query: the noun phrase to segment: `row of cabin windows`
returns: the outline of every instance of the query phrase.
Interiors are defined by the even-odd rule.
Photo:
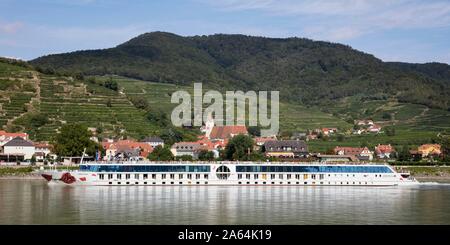
[[[114,179],[115,176],[117,180],[118,179],[123,179],[127,180],[131,179],[131,177],[136,180],[141,180],[139,179],[145,180],[150,178],[151,179],[158,179],[158,175],[159,175],[160,179],[194,179],[192,178],[199,179],[208,179],[210,174],[99,174],[99,179],[103,181],[106,177],[109,180]]]
[[[144,184],[142,185],[154,184],[152,185],[161,184],[163,185],[168,184],[173,185],[178,184],[182,185],[187,183],[179,182],[175,182],[171,181],[173,182],[163,182],[159,183],[155,182],[123,182],[123,184],[128,185],[133,184],[137,185]],[[202,183],[197,181],[197,182],[194,183],[198,185],[200,184],[204,184],[207,185],[208,183],[207,181],[203,182]],[[122,182],[118,182],[114,183],[113,182],[109,182],[109,185],[115,184],[120,185],[122,184]],[[190,182],[187,184],[191,184]]]
[[[304,184],[305,185],[314,185],[318,184],[323,185],[323,184],[334,185],[368,185],[368,182],[316,182],[298,182],[300,181],[294,182],[289,182],[291,181],[285,182],[274,182],[276,181],[268,182],[265,181],[261,182],[249,182],[251,181],[243,182],[239,181],[238,183],[239,185],[244,184],[250,185],[254,184],[256,185],[261,184],[265,185],[266,184],[278,185],[276,184],[285,185],[289,185],[293,184],[298,185]],[[373,184],[373,182],[370,182],[370,184]]]
[[[150,178],[153,179],[157,179],[158,175],[160,175],[160,179],[196,179],[208,179],[210,174],[116,174],[116,179],[123,179],[128,180],[132,177],[137,180],[141,179],[145,180]],[[311,179],[315,180],[317,179],[321,180],[325,178],[325,176],[331,177],[331,174],[326,175],[324,174],[238,174],[238,179],[261,179],[291,179]],[[99,179],[104,181],[105,177],[109,180],[114,178],[114,174],[99,174]],[[335,177],[345,177],[356,177],[355,174],[334,174]],[[375,177],[382,177],[382,175],[375,175]],[[364,177],[368,177],[368,175],[364,175]]]
[[[239,185],[244,184],[250,185],[251,184],[256,184],[254,185],[263,184],[263,185],[270,184],[274,185],[276,184],[285,185],[289,185],[293,184],[298,185],[304,184],[305,185],[314,185],[318,184],[323,185],[323,184],[334,185],[368,185],[368,182],[317,182],[319,183],[313,182],[282,182],[264,182],[266,181],[260,182],[253,182],[246,181],[248,182],[238,182]],[[179,182],[175,182],[171,181],[173,182],[161,182],[160,184],[164,185],[167,184],[173,185],[177,184],[181,185],[187,183]],[[154,182],[134,182],[135,185],[144,184],[144,185],[151,184],[155,185],[160,183]],[[208,184],[208,182],[206,181],[202,183],[197,181],[195,184]],[[125,182],[123,184],[129,185],[134,183],[131,182]],[[123,183],[121,182],[116,182],[116,184],[120,185]],[[109,182],[109,186],[113,184],[113,182]],[[373,185],[373,182],[369,183]],[[187,184],[191,184],[190,182]]]
[[[325,174],[310,174],[312,175],[306,174],[238,174],[238,179],[243,179],[245,176],[245,179],[261,179],[259,178],[266,179],[288,179],[286,180],[293,179],[306,179],[310,178],[316,180],[314,179],[318,179],[321,180],[325,178]],[[330,174],[327,176],[331,176]]]

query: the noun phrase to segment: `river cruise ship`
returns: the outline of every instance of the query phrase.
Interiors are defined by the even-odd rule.
[[[49,182],[67,185],[125,186],[163,186],[230,185],[292,185],[299,186],[303,185],[362,186],[385,186],[406,185],[418,182],[407,173],[397,173],[391,166],[383,164],[355,164],[307,163],[225,162],[130,162],[88,162],[80,164],[79,170],[68,171],[54,170],[44,171],[40,174]]]

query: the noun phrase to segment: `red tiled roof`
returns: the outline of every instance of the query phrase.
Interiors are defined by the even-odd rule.
[[[139,142],[131,140],[120,140],[116,142],[102,142],[102,145],[104,149],[109,149],[124,150],[140,148],[142,152],[139,154],[143,157],[147,157],[147,155],[153,151],[153,147],[150,145],[144,142]]]
[[[347,155],[357,155],[361,154],[364,150],[368,150],[368,148],[366,147],[362,148],[352,147],[340,147],[338,146],[334,148],[335,155],[336,154],[340,151],[344,151],[344,154]]]
[[[214,126],[210,134],[209,138],[212,139],[227,139],[231,138],[236,135],[241,134],[248,134],[248,132],[246,126],[242,125],[238,125],[236,126]]]
[[[383,153],[383,154],[387,153],[391,153],[395,150],[394,149],[391,145],[383,145],[379,144],[379,145],[375,147],[375,152],[378,154]]]
[[[28,134],[26,133],[9,133],[3,130],[0,131],[0,136],[3,136],[13,138],[17,137],[26,138],[28,137]]]

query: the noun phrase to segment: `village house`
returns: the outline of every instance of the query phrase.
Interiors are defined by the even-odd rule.
[[[105,150],[105,156],[102,158],[105,160],[112,160],[119,159],[123,160],[128,159],[147,158],[148,154],[149,154],[153,151],[153,147],[147,143],[141,142],[137,142],[133,140],[119,140],[114,142],[110,142],[106,141],[102,142],[102,145]]]
[[[338,146],[334,148],[334,153],[337,155],[351,155],[356,157],[361,161],[369,161],[373,160],[373,152],[372,152],[366,147],[359,148],[355,147],[340,147]]]
[[[208,138],[212,140],[221,140],[230,139],[235,136],[240,134],[247,135],[249,134],[245,125],[237,125],[231,126],[225,125],[227,126],[214,126],[211,131]]]
[[[420,146],[419,146],[417,150],[414,150],[410,151],[410,154],[414,156],[416,156],[420,158],[437,157],[438,157],[442,154],[441,147],[439,144],[424,144]]]
[[[33,156],[35,153],[35,147],[33,143],[18,136],[9,141],[3,145],[2,161],[3,159],[4,161],[6,156],[6,161],[11,161],[12,159],[16,159],[14,161],[30,160]]]
[[[393,153],[394,153],[394,149],[390,144],[386,145],[378,144],[375,148],[375,153],[377,157],[377,158],[382,159],[386,159],[391,158]]]
[[[9,133],[5,131],[1,130],[0,133],[0,147],[2,146],[13,139],[17,137],[19,137],[25,140],[29,140],[28,135],[27,133]]]
[[[266,142],[271,141],[277,140],[276,136],[271,136],[273,137],[255,137],[254,139],[255,143],[254,150],[258,151],[259,150],[263,147]]]
[[[381,130],[382,129],[380,125],[376,124],[372,124],[374,125],[370,125],[367,130],[368,132],[373,133],[379,133]]]
[[[46,157],[56,158],[56,156],[57,155],[51,154],[52,146],[47,142],[36,142],[35,144],[34,142],[35,150],[35,156],[37,161],[40,162],[45,161],[43,160],[47,158]]]
[[[140,141],[146,143],[150,145],[154,148],[160,145],[162,147],[164,147],[164,142],[160,137],[156,137],[155,136],[151,137],[146,137],[142,140]]]
[[[264,143],[264,149],[266,156],[270,157],[287,158],[302,158],[308,156],[308,150],[307,146],[304,141],[294,140],[271,140],[273,141],[268,141]]]
[[[329,136],[335,133],[337,133],[338,129],[337,131],[337,128],[322,128],[321,131],[324,136]]]
[[[206,145],[201,145],[201,144],[197,142],[179,142],[172,145],[171,150],[172,154],[176,157],[186,156],[190,156],[194,159],[198,159],[198,154],[203,150],[208,150]]]
[[[355,120],[354,124],[360,126],[370,126],[374,125],[374,124],[373,120],[369,120],[365,119],[367,120]]]

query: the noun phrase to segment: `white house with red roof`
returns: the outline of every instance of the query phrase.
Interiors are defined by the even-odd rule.
[[[336,146],[334,149],[334,153],[337,155],[350,155],[355,156],[360,160],[364,161],[366,160],[370,161],[373,160],[373,152],[371,151],[366,147],[360,147],[362,148],[356,147],[344,147]]]
[[[378,144],[375,148],[375,153],[377,157],[381,159],[390,158],[394,151],[394,149],[390,144],[386,145]]]
[[[10,133],[3,130],[1,130],[0,133],[0,146],[2,146],[11,140],[17,137],[19,137],[25,140],[29,140],[28,134],[26,133]]]
[[[120,157],[120,158],[137,157],[145,158],[153,151],[153,147],[149,144],[144,142],[139,142],[132,140],[117,140],[119,141],[112,142],[106,141],[102,142],[102,145],[105,150],[104,160],[111,160]]]

